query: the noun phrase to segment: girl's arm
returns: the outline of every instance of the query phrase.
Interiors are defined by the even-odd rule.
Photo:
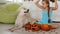
[[[35,3],[39,8],[43,9],[43,6],[39,4],[39,2],[40,0],[36,1]]]
[[[55,7],[52,7],[52,10],[56,10],[58,7],[58,5],[57,0],[55,0]]]

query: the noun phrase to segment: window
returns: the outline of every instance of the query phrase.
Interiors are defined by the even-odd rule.
[[[8,2],[15,2],[20,3],[24,0],[5,0]]]
[[[12,0],[6,0],[7,3],[12,2],[14,1]]]
[[[5,0],[8,1],[14,1],[12,0]]]
[[[15,2],[20,3],[24,0],[14,0]]]

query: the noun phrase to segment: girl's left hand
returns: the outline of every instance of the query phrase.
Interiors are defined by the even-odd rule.
[[[59,28],[59,24],[52,24],[51,27],[52,25],[52,29],[54,29]]]
[[[57,0],[54,1],[56,2]]]

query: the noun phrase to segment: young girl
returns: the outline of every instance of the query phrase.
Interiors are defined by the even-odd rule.
[[[58,7],[57,0],[55,0],[55,7],[49,7],[50,3],[49,5],[49,0],[42,0],[42,5],[39,4],[39,2],[41,0],[36,1],[35,3],[41,10],[42,8],[42,17],[38,23],[41,24],[48,24],[48,19],[50,18],[50,23],[52,23],[52,11],[57,9]],[[53,27],[58,27],[58,24],[54,24],[54,25],[51,26]],[[49,15],[50,17],[48,17],[48,12],[49,10]]]

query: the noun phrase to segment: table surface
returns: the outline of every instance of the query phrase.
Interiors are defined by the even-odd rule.
[[[11,24],[0,24],[0,33],[3,34],[60,34],[60,26],[58,29],[47,31],[49,32],[39,30],[41,31],[38,32],[26,31],[22,28],[21,30],[16,30],[18,31],[12,32],[8,31],[9,27],[10,28],[14,26]],[[59,22],[58,24],[60,24]]]

